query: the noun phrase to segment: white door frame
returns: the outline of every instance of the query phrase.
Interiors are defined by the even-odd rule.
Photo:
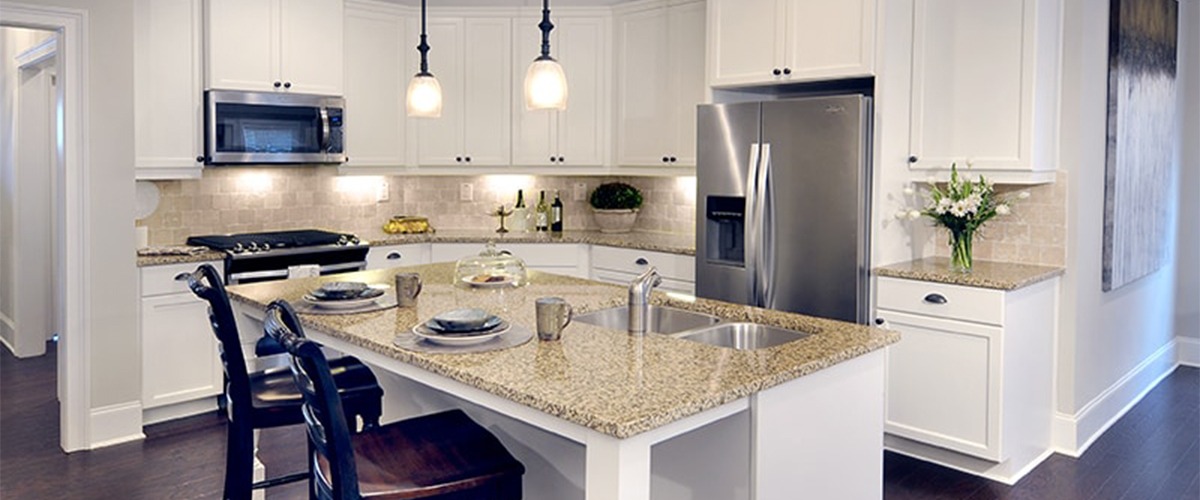
[[[89,205],[90,180],[88,167],[87,106],[88,52],[87,44],[88,14],[83,10],[6,2],[0,4],[0,18],[5,26],[41,29],[58,32],[57,73],[59,78],[56,99],[63,104],[63,123],[62,148],[57,156],[58,177],[64,205],[59,212],[59,230],[55,237],[63,245],[65,261],[55,263],[64,275],[65,290],[56,292],[64,299],[65,321],[58,348],[58,373],[60,393],[60,446],[67,452],[91,448],[90,410],[91,404],[90,364],[90,330],[86,320],[91,317],[91,299],[88,293],[91,255],[87,248],[90,232],[86,223],[86,209]]]

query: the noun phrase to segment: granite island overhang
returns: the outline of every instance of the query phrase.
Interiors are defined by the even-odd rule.
[[[580,313],[625,304],[626,288],[531,270],[529,284],[522,288],[481,291],[453,286],[453,264],[443,263],[229,287],[236,308],[249,318],[260,317],[267,304],[280,298],[294,302],[324,281],[349,280],[388,284],[397,272],[418,272],[426,283],[415,307],[345,315],[300,315],[308,335],[333,349],[353,355],[372,365],[582,444],[586,449],[586,498],[650,498],[650,446],[738,413],[749,412],[752,465],[747,477],[757,498],[767,498],[796,481],[799,473],[831,488],[822,490],[839,497],[839,486],[855,482],[831,479],[848,471],[830,469],[850,467],[863,472],[864,482],[853,494],[881,495],[883,396],[883,348],[899,340],[899,334],[882,329],[702,299],[688,299],[655,292],[652,303],[713,314],[726,320],[756,322],[810,333],[801,340],[766,349],[747,351],[716,347],[656,334],[634,337],[624,332],[577,323],[567,326],[560,341],[546,342],[535,340],[509,349],[468,354],[429,354],[403,350],[392,343],[396,335],[443,311],[460,307],[479,307],[496,312],[515,324],[534,329],[534,299],[545,296],[563,297]],[[812,463],[807,472],[789,470],[796,463]],[[830,459],[840,454],[847,462]]]

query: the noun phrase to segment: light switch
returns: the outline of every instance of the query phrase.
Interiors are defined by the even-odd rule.
[[[459,197],[460,201],[465,201],[469,202],[474,200],[473,191],[473,185],[469,183],[461,183],[460,188]]]
[[[390,197],[390,189],[389,184],[387,180],[380,180],[376,188],[376,202],[378,203],[387,202]]]
[[[587,183],[575,183],[573,186],[573,201],[585,201],[587,194]]]

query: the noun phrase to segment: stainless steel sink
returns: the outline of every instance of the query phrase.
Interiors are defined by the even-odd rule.
[[[679,334],[676,338],[722,347],[743,350],[750,350],[763,349],[799,340],[811,334],[770,326],[751,323],[722,323],[713,326]]]
[[[708,326],[719,323],[720,319],[711,315],[667,307],[651,306],[650,310],[649,331],[662,334],[671,334]],[[621,306],[612,308],[599,310],[575,316],[573,321],[618,330],[626,331],[628,327],[629,306]]]

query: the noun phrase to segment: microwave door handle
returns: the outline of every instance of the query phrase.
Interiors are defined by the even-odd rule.
[[[320,142],[320,150],[324,153],[328,153],[331,140],[331,129],[328,111],[328,108],[323,107],[319,110],[321,121],[321,133],[319,138]]]
[[[751,143],[750,148],[746,182],[744,228],[745,226],[745,259],[744,266],[746,278],[747,304],[754,306],[759,305],[756,280],[758,265],[756,258],[759,242],[758,223],[757,201],[758,195],[756,183],[759,175],[759,167],[761,151],[759,143]]]

